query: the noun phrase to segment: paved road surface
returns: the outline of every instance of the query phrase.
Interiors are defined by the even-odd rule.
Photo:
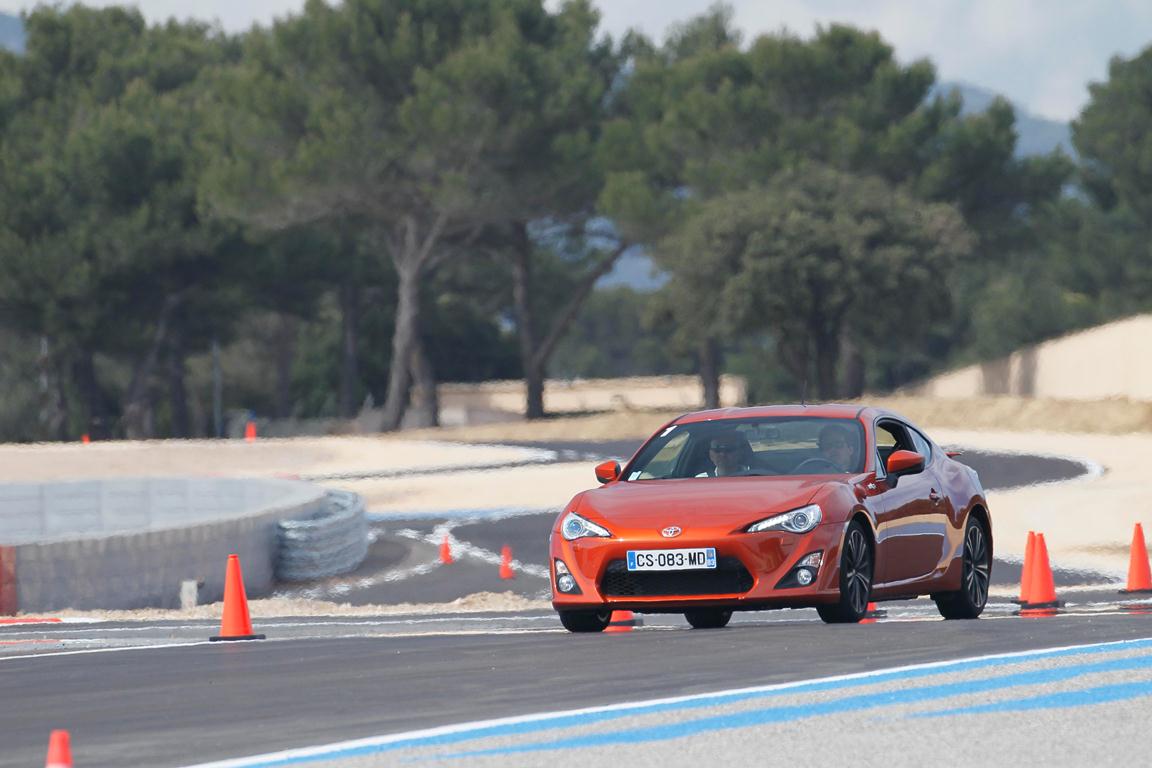
[[[61,656],[0,659],[0,732],[3,742],[0,766],[30,766],[41,760],[50,728],[68,727],[82,766],[172,766],[399,731],[521,714],[782,682],[984,654],[1152,636],[1152,616],[1112,613],[1035,619],[991,618],[974,622],[892,621],[866,625],[828,626],[812,620],[751,620],[723,630],[701,631],[655,623],[626,634],[574,636],[529,618],[508,617],[444,625],[347,623],[338,627],[300,622],[261,625],[274,641],[153,648]],[[133,642],[190,635],[191,630],[165,627],[134,632]],[[81,632],[83,628],[45,629],[40,636]]]
[[[888,617],[867,625],[826,626],[810,610],[741,615],[725,630],[693,631],[678,616],[645,617],[645,626],[630,633],[582,636],[565,633],[550,613],[275,620],[259,624],[270,640],[258,643],[208,644],[202,641],[216,630],[213,622],[0,626],[0,767],[42,763],[49,730],[69,728],[78,766],[179,765],[494,718],[765,685],[990,654],[1152,637],[1152,616],[1142,610],[1118,610],[1119,596],[1100,586],[1098,600],[1078,596],[1070,613],[1044,618],[1015,617],[1011,603],[998,602],[977,622],[940,622],[930,601],[889,604]],[[438,525],[456,525],[451,534],[474,549],[451,568],[435,568],[395,582],[419,594],[451,596],[505,585],[483,559],[511,541],[528,568],[541,565],[548,514],[484,521],[414,519],[388,523],[359,582],[427,564]],[[1050,709],[1077,707],[1079,727],[1111,734],[1116,722],[1136,724],[1130,744],[1140,744],[1151,686],[1145,645],[1121,650],[1092,651],[1108,665],[1075,667],[1073,678],[1046,667],[1061,662],[1029,660],[1029,696],[1057,695]],[[732,763],[753,763],[770,745],[741,754],[723,729],[698,726],[691,739],[668,739],[700,719],[686,710],[668,714],[670,721],[629,720],[618,745],[634,764],[693,764],[731,749]],[[573,729],[542,752],[521,743],[483,741],[488,756],[471,754],[463,762],[499,766],[610,759],[597,727],[573,719]],[[929,727],[903,723],[888,728],[895,734],[916,734],[920,754],[891,741],[891,763],[908,764],[909,755],[960,755],[971,734],[970,713],[956,712]],[[818,744],[829,720],[806,720],[802,730],[760,731],[767,710],[754,708],[722,715],[750,725],[737,741],[746,745],[768,733],[788,746]],[[1001,683],[945,678],[948,695],[1026,685],[1006,671]],[[1021,721],[994,713],[980,727],[1011,746]],[[422,743],[407,753],[373,752],[356,765],[389,765],[404,757],[437,757]],[[867,763],[851,739],[826,755],[835,762]],[[1036,462],[1034,477],[1008,476],[1004,482],[1032,482],[1069,469]],[[879,726],[837,720],[833,733],[865,735]],[[511,583],[519,590],[539,592],[547,583],[526,572]],[[383,582],[349,587],[349,599],[368,599]],[[1102,763],[1128,749],[1114,738],[1102,744]],[[1002,749],[969,762],[992,763],[1016,754]],[[829,706],[836,717],[856,716],[839,704],[805,702],[803,706]],[[1089,688],[1063,689],[1051,681],[1089,680]],[[882,701],[908,701],[893,689]],[[1093,710],[1103,700],[1120,709]],[[793,748],[788,757],[802,762],[802,753]],[[1055,756],[1081,756],[1074,748]],[[931,734],[947,735],[938,745]]]

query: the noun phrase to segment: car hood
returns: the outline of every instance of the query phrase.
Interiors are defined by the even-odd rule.
[[[619,534],[630,528],[657,530],[670,525],[734,529],[771,515],[804,506],[811,501],[821,487],[831,482],[828,477],[782,477],[694,478],[619,482],[586,492],[582,497],[578,512],[603,520]]]

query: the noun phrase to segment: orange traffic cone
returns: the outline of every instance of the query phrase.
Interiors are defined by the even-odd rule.
[[[223,614],[220,635],[209,637],[210,641],[259,640],[265,638],[265,634],[253,634],[239,559],[235,553],[228,556],[225,585]]]
[[[875,602],[869,602],[867,605],[865,617],[867,619],[874,619],[884,617],[887,615],[885,610],[879,608]]]
[[[82,433],[81,440],[82,444],[86,445],[90,444],[90,437],[88,433]]]
[[[454,561],[450,545],[449,534],[445,533],[443,540],[440,546],[440,562],[443,564],[452,564]]]
[[[1130,549],[1130,561],[1128,573],[1127,588],[1119,592],[1122,594],[1152,592],[1152,573],[1150,573],[1149,560],[1141,523],[1136,522]]]
[[[248,442],[254,442],[257,437],[257,430],[255,422],[251,420],[246,422],[245,431],[245,440]]]
[[[46,760],[44,768],[72,768],[73,763],[70,748],[70,738],[68,730],[53,730],[50,735]]]
[[[501,579],[515,579],[515,574],[511,566],[512,558],[510,546],[506,545],[502,548],[501,558],[501,562],[499,574]]]
[[[1020,591],[1017,603],[1022,604],[1029,602],[1030,598],[1032,570],[1036,557],[1035,552],[1036,540],[1036,536],[1033,531],[1029,531],[1026,546],[1022,569]]]
[[[630,632],[636,627],[643,625],[643,620],[636,616],[632,611],[626,610],[618,610],[612,612],[608,626],[604,631],[607,633]]]
[[[1029,584],[1029,593],[1027,602],[1021,603],[1021,610],[1050,609],[1059,607],[1063,604],[1058,600],[1055,590],[1054,581],[1043,533],[1036,533],[1035,544],[1031,578]]]

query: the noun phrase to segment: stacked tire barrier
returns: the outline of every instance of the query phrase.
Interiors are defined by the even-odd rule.
[[[286,479],[149,477],[43,483],[0,483],[0,615],[61,609],[99,609],[172,608],[180,605],[182,586],[186,581],[200,582],[199,601],[212,602],[222,599],[227,555],[236,553],[243,562],[246,592],[251,598],[271,593],[280,546],[279,523],[294,519],[313,520],[333,506],[323,488],[308,483]]]
[[[326,578],[350,572],[359,566],[367,556],[369,541],[368,528],[363,501],[358,494],[342,491],[328,491],[324,509],[309,518],[281,521],[278,526],[279,554],[276,569],[276,578],[281,581],[308,581]]]

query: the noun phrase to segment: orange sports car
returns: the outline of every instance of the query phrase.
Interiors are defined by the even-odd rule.
[[[622,469],[612,460],[595,467],[601,487],[576,494],[559,515],[550,537],[553,605],[565,627],[574,632],[598,632],[608,625],[612,610],[683,614],[695,629],[726,626],[734,610],[815,607],[825,622],[855,622],[864,617],[869,602],[931,596],[944,618],[976,618],[986,605],[992,561],[991,517],[977,473],[934,444],[922,431],[898,415],[875,408],[843,405],[801,405],[722,409],[684,414],[657,430]]]

